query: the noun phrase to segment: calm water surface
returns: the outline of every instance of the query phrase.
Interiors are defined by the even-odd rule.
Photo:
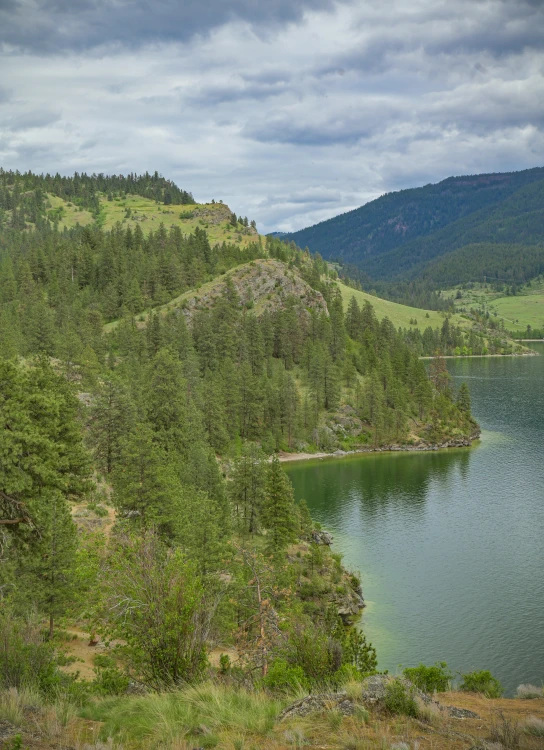
[[[473,412],[483,428],[481,441],[473,448],[422,454],[384,454],[292,464],[286,467],[298,498],[306,498],[314,518],[335,534],[334,550],[344,553],[346,565],[361,570],[366,604],[362,623],[366,633],[377,649],[380,669],[396,670],[399,664],[407,666],[444,660],[455,670],[491,669],[511,694],[521,682],[544,682],[544,344],[534,344],[541,357],[460,359],[447,361],[456,385],[465,380],[471,389]]]

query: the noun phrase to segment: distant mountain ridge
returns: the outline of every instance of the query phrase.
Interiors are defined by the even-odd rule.
[[[538,167],[518,172],[449,177],[439,183],[387,194],[359,208],[294,233],[285,234],[282,238],[319,253],[327,260],[337,260],[357,266],[373,278],[386,281],[424,277],[444,281],[446,275],[457,274],[461,283],[471,275],[512,276],[518,254],[522,260],[522,278],[530,278],[544,271],[544,168]],[[467,252],[462,249],[474,245],[467,264]],[[457,252],[459,261],[449,257]],[[506,245],[512,248],[512,253],[505,252]]]

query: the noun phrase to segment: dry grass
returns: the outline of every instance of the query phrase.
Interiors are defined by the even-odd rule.
[[[505,715],[502,711],[498,711],[496,716],[492,720],[490,730],[490,734],[492,741],[500,744],[504,750],[516,750],[520,747],[521,729],[519,723],[516,719]]]
[[[445,714],[436,703],[425,704],[421,699],[415,698],[418,705],[418,718],[422,721],[433,727],[442,727],[446,720]]]
[[[531,735],[535,737],[544,738],[544,720],[540,718],[534,716],[530,716],[525,722],[523,728],[526,734]]]
[[[544,697],[544,691],[542,687],[538,687],[530,684],[522,684],[517,687],[516,693],[516,697],[522,699],[536,699]]]
[[[83,750],[186,750],[215,747],[225,750],[288,750],[292,748],[321,748],[325,750],[395,750],[466,750],[470,747],[485,747],[489,750],[544,750],[544,699],[528,701],[509,699],[490,700],[483,697],[454,692],[439,695],[441,704],[466,708],[479,714],[479,719],[455,719],[437,708],[420,706],[420,715],[417,719],[401,716],[393,717],[375,708],[368,709],[358,703],[352,716],[344,716],[336,711],[328,711],[278,722],[279,711],[292,698],[276,701],[262,691],[244,691],[210,683],[161,695],[130,696],[98,700],[75,715],[73,705],[59,700],[55,705],[38,705],[36,710],[28,713],[28,704],[40,702],[33,694],[12,692],[0,695],[0,705],[22,724],[23,747],[33,750],[67,747]],[[360,693],[355,683],[348,686],[348,693],[356,702]]]

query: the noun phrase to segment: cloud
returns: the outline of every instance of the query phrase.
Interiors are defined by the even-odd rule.
[[[20,133],[32,129],[40,129],[58,122],[60,119],[60,114],[54,111],[40,110],[31,110],[20,114],[5,118],[4,120],[0,119],[0,124],[3,130]]]
[[[202,200],[222,199],[238,213],[256,219],[261,231],[297,229],[358,206],[388,191],[439,181],[449,175],[521,169],[544,164],[544,124],[541,103],[544,98],[544,4],[527,0],[392,0],[385,4],[373,0],[288,2],[284,0],[227,0],[206,2],[165,0],[146,6],[139,0],[13,0],[0,0],[0,68],[8,89],[0,89],[0,164],[6,167],[68,173],[78,170],[119,172],[158,170]]]
[[[268,30],[299,20],[308,9],[332,9],[334,0],[230,0],[181,0],[111,0],[0,0],[0,41],[28,51],[44,53],[55,53],[59,50],[86,50],[111,44],[136,47],[146,43],[186,41],[198,34],[203,35],[229,22],[243,22]]]

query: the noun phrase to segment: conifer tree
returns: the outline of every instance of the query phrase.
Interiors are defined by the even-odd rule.
[[[263,522],[267,530],[267,551],[276,554],[282,550],[295,539],[296,519],[296,510],[292,485],[282,468],[277,455],[274,455],[267,471],[266,494],[263,509]]]
[[[134,406],[125,385],[117,375],[113,374],[102,380],[95,395],[89,411],[89,429],[90,441],[98,467],[106,474],[110,474],[119,461],[123,441],[132,430],[134,426],[136,417]]]
[[[228,487],[229,497],[241,534],[255,534],[259,529],[265,496],[266,478],[265,455],[255,443],[248,442],[243,445],[241,456],[235,461]]]
[[[460,386],[456,401],[458,408],[465,413],[469,415],[471,408],[471,398],[469,389],[466,383],[464,381]]]

